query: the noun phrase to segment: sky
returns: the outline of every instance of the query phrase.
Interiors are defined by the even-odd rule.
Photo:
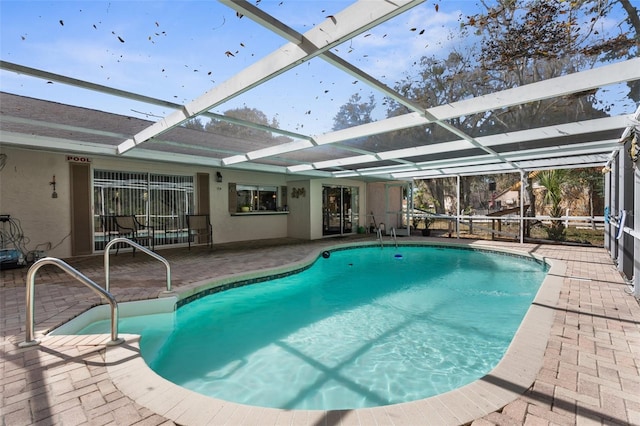
[[[182,104],[195,98],[283,45],[286,41],[246,18],[239,18],[234,11],[215,1],[16,1],[0,0],[0,51],[2,60]],[[408,67],[422,56],[444,51],[453,43],[448,31],[457,30],[463,9],[476,7],[473,1],[427,1],[422,5],[348,43],[337,47],[334,52],[391,86],[402,78]],[[283,129],[311,134],[329,131],[339,107],[358,91],[364,100],[373,92],[366,86],[320,59],[314,59],[275,79],[254,92],[237,97],[214,111],[222,114],[225,110],[247,106],[263,111],[269,119],[277,119]],[[0,88],[4,91],[155,120],[170,113],[169,109],[124,101],[57,83],[0,71]],[[258,6],[301,33],[353,3],[349,1],[262,0]],[[379,104],[378,115],[384,114],[384,108]]]
[[[245,17],[238,17],[235,11],[216,1],[173,0],[169,1],[73,1],[0,0],[0,55],[2,60],[181,104],[189,102],[285,44],[284,40]],[[464,18],[479,11],[476,0],[427,0],[423,4],[331,50],[391,87],[404,78],[407,72],[422,56],[445,55],[454,47],[460,48],[463,41],[455,37]],[[217,113],[244,106],[260,110],[270,119],[276,119],[282,129],[312,135],[330,131],[339,108],[356,92],[365,100],[374,93],[369,87],[316,57],[256,89],[241,95],[213,110]],[[8,92],[142,118],[156,120],[171,113],[171,109],[152,106],[0,70],[0,90]],[[254,4],[301,33],[348,6],[352,1],[273,0],[252,0]],[[377,97],[376,118],[382,118],[386,112],[381,97]]]

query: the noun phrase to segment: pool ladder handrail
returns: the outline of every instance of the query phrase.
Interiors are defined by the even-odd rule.
[[[380,242],[381,248],[385,247],[384,246],[383,241],[382,229],[378,227],[377,232],[377,238]],[[392,227],[390,233],[394,241],[395,247],[398,248],[397,238],[396,231],[394,227]]]
[[[20,347],[28,347],[40,344],[40,341],[34,338],[34,311],[35,279],[36,273],[42,266],[49,265],[55,265],[108,300],[111,308],[111,341],[106,345],[116,345],[124,342],[124,339],[118,338],[118,307],[114,296],[106,290],[65,262],[60,259],[51,257],[46,257],[35,262],[29,269],[27,274],[26,297],[26,316],[25,341],[17,345]]]
[[[394,241],[395,246],[396,250],[398,247],[396,231],[395,227],[392,227],[391,230],[391,235]]]
[[[104,253],[105,283],[105,289],[108,293],[110,289],[110,250],[112,246],[118,243],[125,243],[137,249],[162,262],[166,268],[166,293],[171,292],[171,270],[169,262],[166,259],[145,247],[127,238],[119,237],[112,240],[105,246]]]

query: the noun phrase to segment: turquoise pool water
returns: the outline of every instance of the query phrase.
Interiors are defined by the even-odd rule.
[[[502,357],[546,274],[546,264],[519,257],[471,250],[408,246],[397,248],[362,248],[334,251],[329,258],[319,257],[313,266],[300,273],[203,297],[179,308],[175,313],[120,319],[120,332],[141,334],[141,354],[152,369],[174,383],[216,398],[252,405],[292,409],[346,409],[385,405],[421,399],[455,389],[478,379],[493,369]],[[84,332],[107,332],[106,322],[88,327]]]

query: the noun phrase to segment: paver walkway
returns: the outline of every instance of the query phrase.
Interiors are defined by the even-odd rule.
[[[556,313],[544,358],[544,365],[530,389],[517,389],[524,394],[500,410],[475,421],[473,425],[543,425],[640,424],[640,308],[603,248],[480,242],[481,245],[507,247],[563,261],[567,266],[558,305],[546,307]],[[19,348],[15,345],[24,340],[26,268],[0,271],[0,394],[0,425],[131,425],[156,425],[173,423],[132,400],[114,385],[105,365],[104,336],[100,342],[77,338],[54,339],[30,348]],[[159,251],[172,264],[172,285],[177,292],[185,291],[201,280],[279,266],[302,260],[310,254],[337,243],[334,239],[311,242],[284,239],[241,244],[216,245],[212,251],[201,247]],[[72,278],[51,266],[45,266],[38,272],[35,291],[36,334],[62,323],[100,302],[100,298]],[[143,254],[122,253],[111,257],[111,288],[118,302],[157,297],[163,289],[166,272],[160,263]],[[380,416],[367,419],[337,415],[321,417],[321,421],[297,418],[294,411],[273,419],[257,419],[247,416],[237,424],[364,424],[417,424],[408,412],[406,418],[393,418],[380,409]],[[70,264],[97,283],[104,283],[103,256],[69,259]]]

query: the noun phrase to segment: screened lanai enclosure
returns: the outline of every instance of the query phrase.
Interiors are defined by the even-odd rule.
[[[429,228],[441,229],[451,232],[451,221],[460,216],[461,221],[455,223],[455,232],[467,238],[473,238],[519,240],[521,231],[525,240],[541,242],[547,241],[603,245],[605,219],[604,214],[604,183],[602,168],[577,168],[565,170],[538,170],[522,175],[515,173],[451,177],[437,179],[415,180],[413,192],[414,210],[421,215],[416,222],[417,227],[427,225],[423,219],[428,219]]]
[[[548,170],[599,169],[604,201],[586,214],[576,214],[604,229],[604,243],[628,281],[638,281],[640,176],[637,168],[640,109],[640,22],[637,5],[628,0],[574,1],[364,1],[256,1],[224,0],[217,2],[167,2],[152,6],[145,2],[88,2],[79,7],[57,7],[54,12],[42,4],[30,11],[21,2],[3,8],[1,139],[4,146],[110,158],[113,169],[94,170],[92,204],[94,227],[108,233],[100,218],[119,212],[162,223],[158,230],[183,229],[182,218],[194,209],[193,176],[126,169],[117,163],[130,160],[211,168],[222,174],[232,170],[282,175],[286,181],[262,190],[264,197],[251,206],[281,213],[293,199],[291,181],[336,180],[318,190],[334,210],[309,212],[309,222],[317,222],[325,237],[353,232],[370,221],[353,207],[366,203],[348,180],[420,189],[419,182],[451,178],[449,195],[386,208],[407,211],[403,220],[409,224],[417,209],[444,216],[459,230],[463,226],[490,227],[492,236],[511,231],[491,227],[506,209],[518,226],[511,236],[523,241],[529,221],[566,221],[566,205],[561,215],[533,212],[529,191],[540,184],[539,174]],[[83,53],[50,59],[39,50],[46,37]],[[492,188],[490,176],[507,173],[514,177],[503,193]],[[465,190],[466,177],[484,178],[483,189]],[[262,182],[236,182],[243,191]],[[387,194],[367,195],[366,205]],[[228,186],[214,186],[211,191],[228,191]],[[97,232],[94,247],[102,244]]]

